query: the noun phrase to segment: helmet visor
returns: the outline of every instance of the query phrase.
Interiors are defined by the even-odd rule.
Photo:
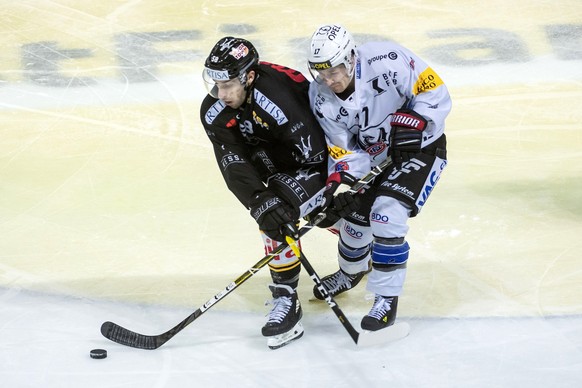
[[[205,67],[203,71],[202,77],[207,91],[213,98],[218,98],[218,87],[216,82],[221,81],[228,81],[230,80],[229,76],[228,71],[224,70],[216,70]]]
[[[330,63],[328,62],[321,64],[314,64],[311,62],[309,62],[309,70],[314,80],[318,83],[331,83],[340,82],[343,78],[351,79],[351,75],[343,63],[332,67]],[[316,66],[318,65],[324,65],[322,66]]]
[[[320,62],[316,62],[308,61],[308,68],[310,73],[314,79],[317,79],[318,74],[319,75],[320,71],[332,68],[333,67],[330,61]]]

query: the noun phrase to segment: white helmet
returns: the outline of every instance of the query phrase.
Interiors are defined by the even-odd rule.
[[[355,50],[356,46],[353,38],[349,31],[339,24],[326,24],[319,27],[312,36],[308,58],[308,67],[315,79],[318,71],[344,64],[349,74],[353,76],[353,70]]]

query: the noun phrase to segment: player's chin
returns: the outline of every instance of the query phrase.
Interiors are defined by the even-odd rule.
[[[239,108],[241,104],[236,102],[230,101],[223,101],[226,105],[230,107],[230,108],[237,109]]]

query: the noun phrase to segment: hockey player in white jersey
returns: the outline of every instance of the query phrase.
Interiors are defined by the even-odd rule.
[[[369,272],[366,289],[376,295],[370,312],[361,320],[361,327],[366,330],[375,331],[392,325],[395,321],[398,301],[404,285],[409,248],[406,236],[409,229],[408,220],[420,212],[447,163],[446,151],[445,120],[451,109],[451,100],[447,88],[437,73],[415,54],[400,45],[390,42],[371,42],[356,46],[352,36],[342,25],[328,24],[319,27],[312,36],[308,58],[308,66],[315,80],[310,86],[309,96],[312,108],[325,132],[329,150],[327,187],[325,195],[335,206],[355,210],[342,219],[338,249],[339,270],[323,278],[323,283],[332,296],[351,289]],[[348,184],[361,177],[387,157],[392,157],[393,164],[364,192],[354,196],[341,192],[341,184]],[[315,287],[313,293],[319,299],[323,298]],[[334,192],[339,194],[332,200]]]

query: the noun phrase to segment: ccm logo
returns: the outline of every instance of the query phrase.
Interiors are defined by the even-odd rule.
[[[371,221],[381,223],[386,224],[389,222],[389,218],[388,216],[376,213],[372,213],[371,216]]]

